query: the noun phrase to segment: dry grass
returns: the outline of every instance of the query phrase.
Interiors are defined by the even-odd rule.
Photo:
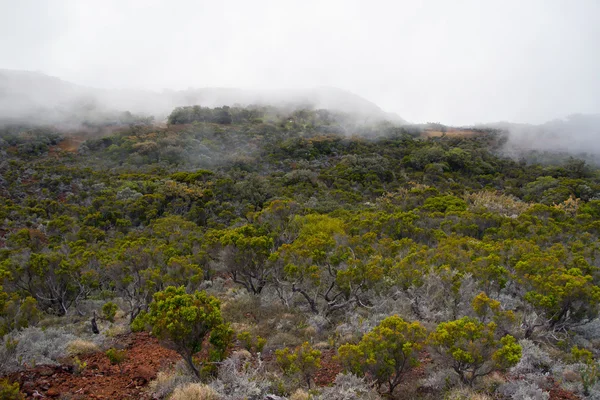
[[[290,397],[289,400],[308,400],[310,399],[310,395],[308,393],[301,389],[297,389]]]
[[[511,217],[517,217],[531,207],[531,204],[522,201],[510,195],[506,195],[491,191],[482,191],[465,195],[465,199],[471,208],[484,208],[491,212],[500,214]]]
[[[104,332],[105,336],[109,337],[113,337],[125,334],[129,332],[129,328],[126,325],[114,324],[107,328]]]
[[[100,351],[100,348],[93,342],[80,339],[76,339],[68,343],[67,348],[67,353],[71,356],[83,355],[98,352]]]
[[[554,206],[553,207],[563,211],[568,214],[572,216],[574,216],[577,212],[581,204],[581,200],[578,198],[573,197],[575,196],[571,196],[570,198],[559,204],[554,204]]]
[[[191,383],[185,386],[177,388],[169,399],[172,400],[219,400],[220,396],[210,387],[206,385],[197,383]]]
[[[187,385],[194,382],[195,377],[191,375],[185,366],[183,365],[183,361],[180,361],[173,371],[162,371],[158,372],[156,378],[148,384],[148,391],[152,396],[153,399],[166,399],[177,387],[182,388]]]
[[[423,137],[441,137],[445,135],[447,137],[472,137],[478,135],[482,133],[466,129],[451,129],[445,132],[437,130],[425,130],[422,134]]]
[[[483,393],[479,393],[470,388],[464,387],[459,387],[461,388],[456,388],[450,391],[444,398],[446,400],[494,400],[491,396]]]

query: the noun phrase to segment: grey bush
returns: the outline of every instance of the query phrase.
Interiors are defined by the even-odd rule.
[[[59,359],[67,356],[67,346],[72,340],[79,339],[74,334],[68,333],[63,329],[50,328],[43,330],[36,327],[29,327],[11,336],[7,335],[4,339],[0,351],[0,367],[0,371],[5,373],[20,370],[26,366],[39,365],[57,365]],[[10,340],[17,340],[16,348],[12,349],[7,345]]]
[[[257,360],[258,365],[253,365],[247,361],[241,353],[235,353],[223,361],[219,367],[217,379],[209,384],[224,400],[249,399],[260,399],[267,395],[270,391],[270,383],[264,376],[264,368],[260,359]]]
[[[498,392],[507,397],[513,400],[548,400],[550,396],[535,383],[524,380],[520,380],[516,381],[508,382],[499,387]]]
[[[549,371],[553,363],[549,355],[543,350],[530,340],[526,339],[521,339],[519,342],[522,348],[522,356],[518,364],[511,369],[510,372],[515,375],[537,372],[545,372]]]
[[[319,395],[315,396],[315,400],[376,400],[381,398],[364,380],[352,374],[339,373],[336,378],[333,386],[325,388],[323,390]]]
[[[182,360],[175,365],[174,371],[170,372],[159,372],[155,380],[150,383],[149,390],[154,399],[166,399],[176,388],[185,386],[196,381],[196,377],[191,374]]]
[[[438,391],[447,389],[449,387],[455,386],[459,384],[459,380],[457,375],[453,369],[449,368],[445,368],[429,373],[427,377],[422,381],[422,386],[428,388]]]

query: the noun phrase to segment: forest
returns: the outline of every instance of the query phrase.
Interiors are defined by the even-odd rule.
[[[595,163],[566,155],[532,151],[511,159],[503,151],[507,138],[503,130],[450,128],[437,124],[413,125],[361,119],[339,112],[305,108],[289,109],[265,106],[200,107],[176,107],[165,124],[129,114],[112,120],[92,121],[79,131],[49,126],[6,125],[0,128],[0,372],[0,399],[42,398],[79,399],[91,398],[304,400],[399,399],[600,399],[600,171]],[[141,356],[155,358],[147,376],[139,380],[134,360]],[[86,392],[82,382],[105,379],[112,391]],[[156,353],[144,355],[142,349],[154,342]],[[160,364],[161,354],[173,361]]]

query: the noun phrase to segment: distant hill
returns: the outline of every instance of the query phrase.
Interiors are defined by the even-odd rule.
[[[161,92],[138,90],[108,90],[81,86],[37,72],[6,70],[0,70],[0,121],[22,121],[46,123],[75,123],[97,117],[98,114],[117,111],[128,111],[138,114],[153,115],[158,119],[164,119],[176,106],[197,105],[212,107],[238,104],[243,106],[251,104],[270,105],[293,109],[303,107],[316,109],[321,108],[340,111],[351,114],[362,120],[389,120],[400,123],[404,122],[399,116],[385,112],[375,104],[357,95],[340,89],[328,87],[300,90],[249,90],[234,88],[200,88],[181,91],[167,90]]]

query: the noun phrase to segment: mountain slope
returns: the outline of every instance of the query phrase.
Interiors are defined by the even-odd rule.
[[[108,90],[81,86],[37,72],[6,70],[0,70],[0,120],[25,120],[46,123],[79,120],[93,112],[122,111],[153,115],[160,119],[164,118],[174,107],[199,104],[210,107],[239,104],[282,105],[293,109],[301,107],[314,108],[324,108],[353,114],[360,118],[392,120],[396,122],[404,122],[401,118],[395,115],[386,113],[375,104],[355,94],[336,88],[325,87],[310,89],[282,90],[249,90],[234,88],[205,88],[158,92],[139,90]]]

